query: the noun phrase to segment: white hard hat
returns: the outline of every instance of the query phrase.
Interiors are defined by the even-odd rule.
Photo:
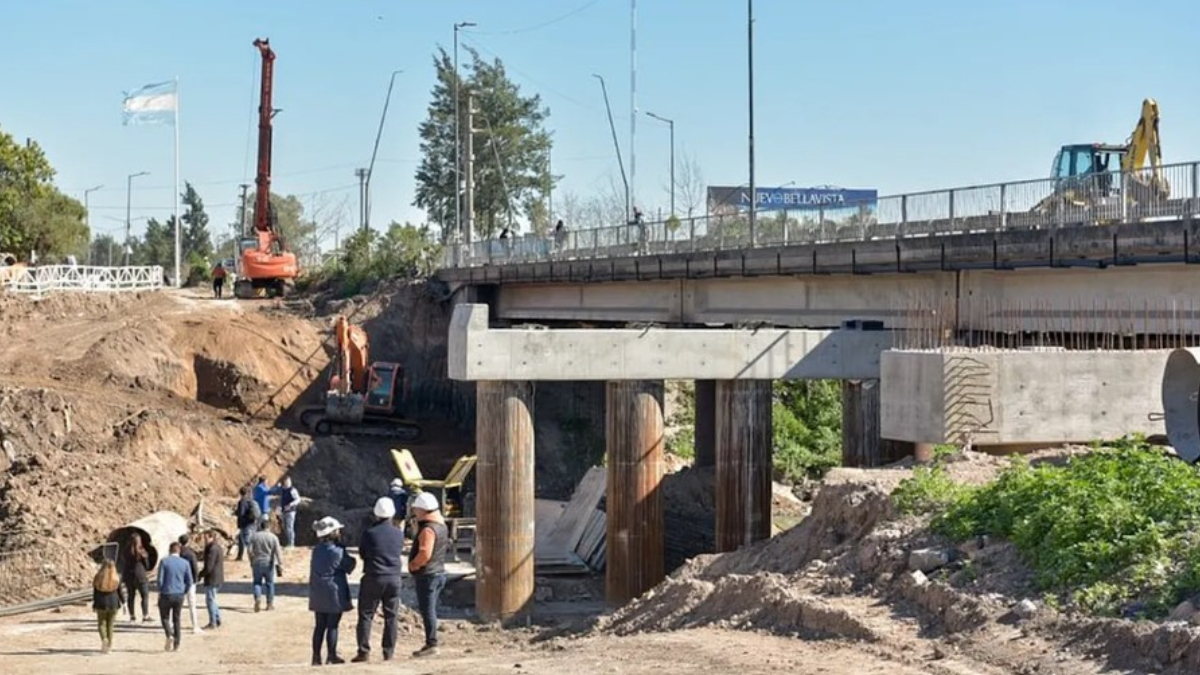
[[[394,488],[403,488],[405,485],[403,478],[398,477],[391,480],[390,486]]]
[[[437,511],[439,508],[438,499],[430,492],[423,492],[417,495],[411,503],[412,508],[427,511]]]
[[[339,530],[343,529],[344,525],[335,518],[327,516],[313,523],[313,529],[318,537],[325,537]]]
[[[380,498],[375,502],[373,513],[376,518],[385,519],[389,519],[395,517],[396,511],[394,501],[389,497],[385,496]]]

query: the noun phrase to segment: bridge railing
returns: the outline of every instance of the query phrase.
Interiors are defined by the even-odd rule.
[[[54,292],[127,292],[162,289],[164,285],[163,267],[159,266],[129,267],[111,267],[56,265],[25,267],[18,271],[4,282],[1,288],[8,292],[37,295]]]
[[[1155,180],[1150,169],[1127,173],[1113,172],[1069,179],[1040,179],[886,196],[870,201],[788,211],[758,211],[753,238],[747,212],[731,208],[703,216],[581,230],[478,241],[466,246],[448,246],[444,267],[468,267],[557,260],[591,260],[641,255],[738,250],[749,248],[931,237],[939,235],[1088,226],[1106,223],[1185,218],[1200,213],[1200,161],[1163,166],[1161,182]]]

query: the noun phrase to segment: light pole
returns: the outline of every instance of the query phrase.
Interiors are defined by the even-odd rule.
[[[675,171],[675,144],[674,121],[670,119],[657,115],[651,112],[646,112],[647,116],[657,120],[668,124],[670,132],[670,212],[672,217],[675,216],[675,196],[676,192]]]
[[[607,114],[615,150],[617,155],[618,163],[625,190],[625,212],[627,223],[631,220],[632,216],[630,185],[626,176],[614,122],[607,92],[605,81],[603,77],[597,74],[592,75],[600,81],[605,102]]]
[[[92,246],[90,242],[94,239],[90,229],[90,220],[89,193],[99,190],[103,188],[103,185],[98,185],[91,188],[85,189],[84,193],[85,209],[85,225],[88,229],[89,238],[88,255],[88,265],[91,265],[93,256]]]
[[[747,22],[748,38],[748,110],[749,124],[748,147],[749,177],[749,189],[751,201],[749,220],[750,247],[756,246],[757,238],[757,220],[756,216],[757,204],[757,199],[755,177],[754,119],[754,79],[753,56],[753,0],[747,0],[748,18]]]
[[[395,70],[391,74],[386,98],[369,166],[366,173],[365,184],[365,191],[366,195],[365,204],[365,213],[363,229],[369,228],[370,224],[370,183],[374,165],[386,118],[396,75],[402,73],[404,70]]]
[[[149,172],[144,171],[128,175],[127,180],[127,210],[125,224],[126,224],[125,233],[125,265],[128,266],[130,262],[130,258],[131,250],[129,245],[129,241],[131,236],[131,200],[132,182],[134,178],[149,175]]]
[[[454,152],[455,166],[453,171],[455,187],[454,193],[455,205],[455,231],[459,237],[464,237],[464,241],[469,241],[470,233],[463,233],[462,227],[461,204],[461,150],[462,140],[460,128],[461,119],[460,110],[460,88],[458,58],[458,33],[461,28],[477,26],[474,22],[459,22],[454,24],[454,114],[455,148]]]

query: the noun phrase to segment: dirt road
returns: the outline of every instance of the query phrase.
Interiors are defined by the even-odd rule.
[[[547,624],[505,631],[474,623],[461,614],[443,622],[441,656],[418,662],[407,655],[420,644],[420,622],[410,610],[402,616],[398,660],[385,664],[378,660],[379,621],[373,634],[376,659],[372,663],[338,666],[339,671],[371,673],[446,673],[455,675],[497,673],[620,673],[639,674],[736,672],[741,674],[778,673],[841,675],[914,675],[926,672],[918,655],[893,657],[878,650],[836,640],[812,641],[715,628],[704,628],[621,637],[590,631],[581,635],[569,635],[587,620],[566,603],[538,608]],[[254,614],[245,563],[229,563],[227,586],[222,594],[226,625],[218,632],[190,634],[186,608],[184,612],[185,633],[179,653],[162,652],[163,636],[158,624],[119,622],[113,653],[101,654],[93,614],[83,605],[0,620],[0,669],[7,675],[43,675],[47,673],[172,673],[176,675],[243,672],[309,667],[312,615],[306,611],[305,586],[296,580],[307,574],[308,549],[288,551],[276,612]],[[354,654],[354,616],[343,618],[340,652],[347,658]]]

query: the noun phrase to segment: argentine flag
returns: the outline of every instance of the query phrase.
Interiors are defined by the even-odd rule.
[[[124,125],[137,124],[174,124],[174,117],[177,111],[178,99],[175,80],[143,86],[131,92],[126,92],[123,104]]]

